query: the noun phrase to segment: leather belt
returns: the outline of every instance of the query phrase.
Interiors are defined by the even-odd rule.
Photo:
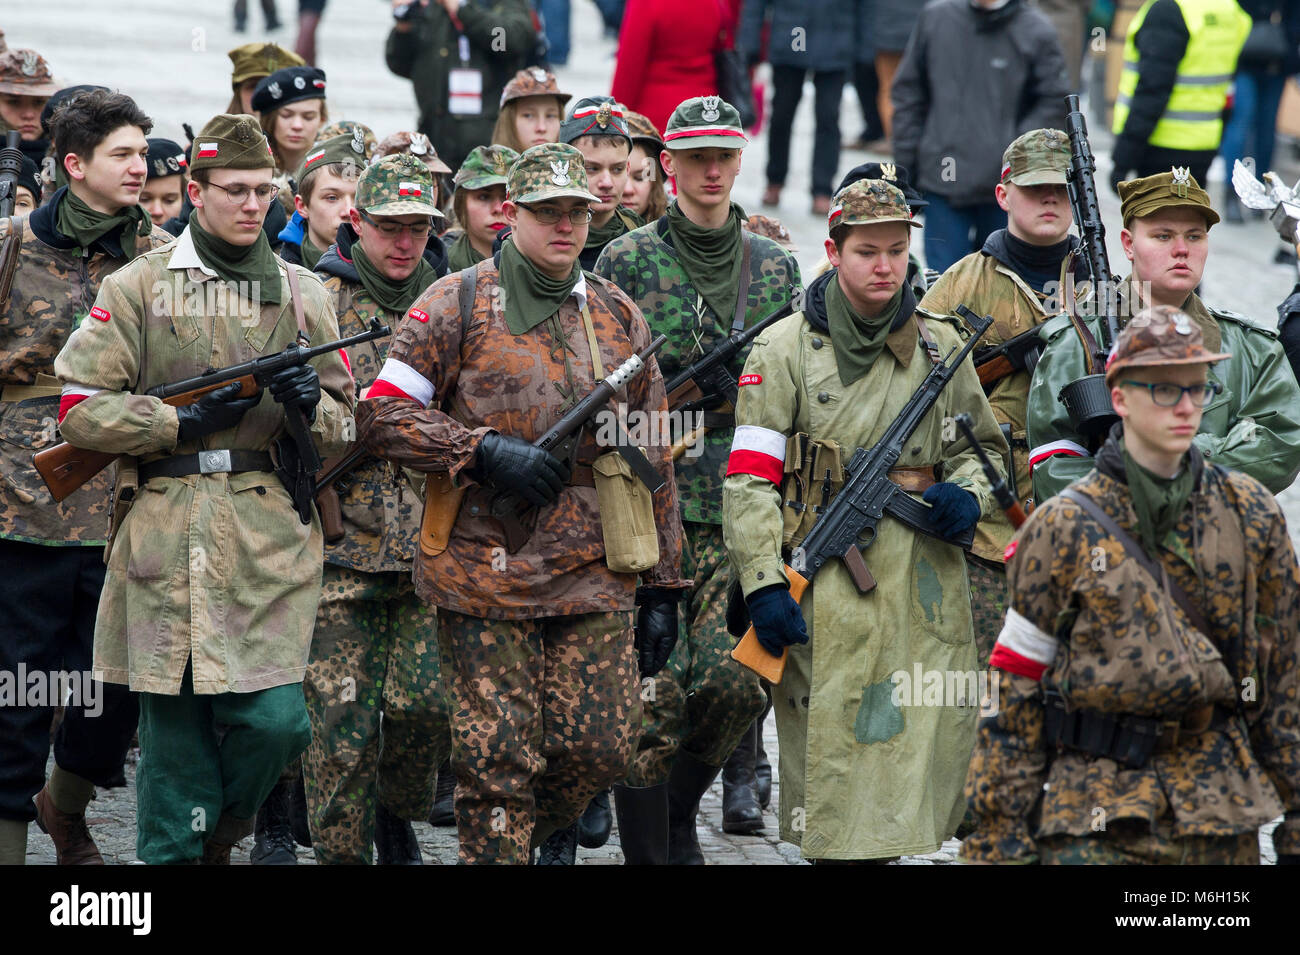
[[[35,383],[30,385],[20,385],[14,384],[4,385],[0,395],[0,403],[16,403],[27,400],[36,399],[44,399],[61,396],[62,386],[60,380],[56,377],[41,373],[36,376]]]
[[[910,493],[922,493],[930,487],[938,483],[935,478],[933,466],[915,466],[913,467],[897,467],[887,471],[887,476],[904,490]]]
[[[594,473],[592,467],[588,465],[576,465],[572,470],[571,475],[567,483],[570,486],[594,487]]]
[[[158,478],[174,478],[196,474],[233,473],[253,471],[274,472],[274,466],[270,454],[266,452],[234,449],[236,450],[207,450],[195,454],[170,456],[138,465],[139,479],[141,483]]]
[[[1167,752],[1176,748],[1182,740],[1212,730],[1222,730],[1234,714],[1224,707],[1208,704],[1191,711],[1179,719],[1164,720],[1127,714],[1115,714],[1085,709],[1066,711],[1063,697],[1054,689],[1045,693],[1045,734],[1048,745],[1085,752],[1091,755],[1111,759],[1133,768],[1142,768],[1152,754]]]

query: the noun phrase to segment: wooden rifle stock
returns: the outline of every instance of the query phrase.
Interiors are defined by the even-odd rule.
[[[788,648],[785,648],[779,656],[775,656],[768,652],[757,639],[754,627],[751,623],[738,644],[731,650],[731,657],[773,685],[780,684],[788,657]],[[787,565],[783,568],[790,583],[790,594],[796,602],[800,601],[810,581]]]
[[[1004,355],[1000,355],[992,359],[976,366],[977,372],[981,386],[987,388],[1003,378],[1011,374],[1016,370],[1009,359]]]
[[[35,467],[47,486],[55,502],[61,502],[119,458],[119,454],[77,448],[65,441],[55,446],[36,453],[33,457]],[[206,394],[228,385],[232,381],[224,381],[163,399],[164,403],[176,407],[192,404]],[[242,385],[238,397],[251,397],[261,390],[251,374],[236,379]]]
[[[354,442],[341,456],[325,460],[322,464],[320,476],[317,480],[316,506],[321,519],[322,529],[325,543],[331,545],[338,543],[345,537],[340,499],[335,485],[338,480],[356,468],[370,454],[360,442]]]

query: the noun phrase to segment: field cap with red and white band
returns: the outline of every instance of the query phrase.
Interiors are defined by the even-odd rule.
[[[191,173],[206,168],[254,169],[275,167],[268,142],[261,129],[257,119],[250,115],[219,114],[207,122],[194,139],[189,166]]]
[[[738,111],[719,96],[703,96],[689,99],[679,104],[670,117],[665,128],[664,147],[670,150],[709,147],[733,149],[742,149],[749,144],[741,125]]]

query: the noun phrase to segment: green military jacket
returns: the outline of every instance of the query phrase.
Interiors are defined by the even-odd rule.
[[[601,253],[594,272],[612,281],[634,301],[651,327],[652,335],[665,334],[669,338],[656,355],[666,383],[729,335],[734,316],[717,316],[696,291],[671,246],[659,234],[657,221],[612,240]],[[675,469],[683,521],[720,525],[722,521],[722,485],[734,429],[723,427],[710,430],[702,440],[702,449],[691,449],[676,460]],[[754,324],[789,301],[789,286],[802,284],[796,260],[775,241],[751,233],[751,267],[746,300],[746,325]],[[735,359],[729,372],[738,379],[748,348]]]
[[[381,459],[372,457],[340,479],[337,485],[346,537],[339,543],[325,547],[325,562],[367,573],[411,571],[423,503],[416,489],[396,467]],[[324,280],[325,289],[330,293],[342,338],[366,332],[372,317],[394,329],[403,316],[388,313],[374,301],[359,282],[350,282],[333,274]],[[388,339],[351,346],[346,352],[359,396],[376,380],[388,350]]]
[[[973,689],[960,704],[923,705],[924,674],[962,674],[976,684],[977,656],[963,551],[885,516],[863,557],[879,586],[861,595],[839,559],[824,564],[801,602],[810,643],[791,647],[783,682],[774,689],[780,747],[781,839],[799,844],[808,858],[860,859],[935,851],[955,831],[964,811],[961,792],[976,728],[978,694]],[[786,539],[782,502],[789,495],[771,479],[779,472],[784,484],[801,463],[786,451],[788,439],[803,433],[812,441],[834,442],[845,465],[858,447],[871,447],[893,421],[932,366],[911,318],[886,338],[886,346],[865,376],[844,387],[828,337],[797,312],[758,335],[745,366],[736,419],[735,449],[723,493],[724,541],[745,594],[783,580],[782,548],[799,544],[800,535]],[[1006,448],[970,361],[965,362],[909,442],[901,467],[937,466],[939,478],[972,491],[986,516],[996,506],[977,457],[944,421],[962,410],[972,415],[977,436],[995,455]],[[926,322],[942,354],[961,345],[955,319],[929,315]]]
[[[991,661],[1000,671],[998,711],[982,720],[966,789],[978,828],[963,842],[962,857],[983,862],[1033,862],[1038,838],[1057,835],[1105,839],[1105,827],[1122,820],[1146,826],[1171,821],[1174,836],[1222,837],[1251,832],[1285,812],[1288,817],[1273,834],[1278,854],[1300,854],[1300,728],[1296,716],[1300,654],[1300,574],[1281,508],[1263,484],[1243,473],[1207,466],[1194,448],[1189,461],[1198,483],[1176,524],[1153,557],[1201,612],[1210,632],[1196,630],[1183,610],[1101,525],[1073,502],[1057,496],[1042,502],[1021,529],[1007,566],[1011,605]],[[1182,732],[1171,749],[1154,753],[1140,769],[1069,748],[1059,750],[1044,739],[1043,684],[1058,687],[1069,708],[1174,720],[1212,703],[1221,716],[1202,732]],[[1097,457],[1097,466],[1071,487],[1087,495],[1128,534],[1139,537],[1116,429]]]
[[[1053,300],[1044,301],[1016,272],[993,256],[980,251],[965,256],[945,272],[925,295],[921,306],[941,314],[954,314],[958,305],[964,304],[980,316],[991,315],[995,322],[981,338],[980,346],[997,345],[1048,321],[1059,309]],[[1026,409],[1031,377],[1028,371],[1015,371],[996,382],[986,393],[998,423],[1010,425],[1016,494],[1027,511],[1032,505],[1034,496],[1031,482],[1027,441]],[[1000,508],[980,522],[972,552],[985,559],[1002,563],[1004,550],[1014,534],[1011,524]]]
[[[103,546],[106,541],[113,469],[106,469],[58,504],[54,502],[32,462],[33,454],[61,442],[58,426],[60,387],[54,375],[54,359],[76,327],[87,317],[103,278],[126,265],[126,259],[112,258],[99,251],[83,257],[77,248],[56,248],[39,239],[27,217],[0,220],[0,250],[17,241],[17,258],[13,261],[9,294],[0,305],[0,480],[0,538],[47,545]],[[150,235],[138,239],[137,249],[155,248],[173,240],[170,235],[155,227]]]
[[[1207,350],[1232,354],[1209,370],[1209,380],[1221,384],[1223,391],[1205,408],[1195,444],[1212,463],[1243,471],[1258,480],[1276,494],[1289,487],[1300,472],[1300,388],[1275,333],[1238,314],[1208,308],[1193,292],[1182,308],[1200,326]],[[1045,346],[1034,373],[1029,395],[1027,421],[1035,497],[1040,503],[1089,472],[1093,464],[1084,437],[1076,432],[1057,396],[1064,386],[1086,374],[1087,354],[1068,316],[1060,316],[1045,324],[1041,333]],[[1120,297],[1120,316],[1128,315],[1129,283],[1126,279]],[[1086,319],[1091,332],[1098,336],[1101,322],[1096,316]]]
[[[194,693],[250,692],[303,680],[320,591],[324,548],[318,515],[303,526],[285,489],[271,471],[251,471],[153,479],[141,486],[115,533],[96,624],[94,664],[108,682],[125,683],[136,691],[177,695],[187,662],[192,659]],[[283,350],[298,334],[284,269],[297,268],[281,263],[281,303],[259,307],[203,268],[187,230],[172,243],[144,255],[106,279],[95,302],[96,319],[83,322],[60,353],[54,367],[64,387],[64,436],[76,446],[126,455],[118,487],[134,483],[135,462],[214,449],[267,450],[284,429],[284,412],[267,391],[236,427],[178,446],[176,410],[144,392],[152,387]],[[311,430],[322,458],[340,454],[355,435],[353,380],[337,351],[314,361],[322,393]],[[338,328],[327,293],[314,274],[298,268],[307,329],[313,345],[338,339]]]
[[[436,144],[440,157],[455,170],[475,146],[490,142],[504,87],[523,64],[536,39],[527,0],[467,0],[458,7],[458,25],[436,1],[415,14],[415,27],[407,32],[390,31],[385,48],[386,65],[394,74],[412,80],[419,109],[419,131]],[[454,113],[450,101],[452,71],[464,69],[480,73],[481,94],[478,112]],[[461,35],[468,41],[468,62],[462,62],[459,51]]]

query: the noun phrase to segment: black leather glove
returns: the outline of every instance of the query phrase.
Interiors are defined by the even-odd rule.
[[[665,666],[677,642],[678,636],[678,607],[681,591],[655,587],[641,587],[636,590],[636,616],[634,628],[634,636],[641,678],[654,676]]]
[[[502,491],[514,493],[531,505],[540,507],[552,503],[559,495],[569,477],[569,467],[548,453],[521,439],[490,431],[479,443],[473,475],[476,480],[486,481]]]
[[[757,638],[764,649],[775,656],[780,656],[785,648],[795,643],[806,644],[809,639],[800,607],[784,584],[775,584],[761,589],[749,595],[746,601]]]
[[[242,387],[239,382],[233,382],[203,396],[195,403],[177,408],[178,426],[177,444],[182,444],[237,425],[246,412],[258,404],[262,398],[260,392],[250,397],[242,398],[237,397]]]
[[[924,501],[932,506],[928,516],[931,525],[940,536],[951,539],[961,534],[976,523],[980,516],[980,506],[974,494],[950,482],[942,482],[929,487],[922,495]]]
[[[314,422],[316,406],[320,400],[321,394],[318,374],[315,369],[308,365],[282,369],[273,375],[269,383],[269,389],[275,401],[290,407],[298,407],[303,411],[309,424]]]

